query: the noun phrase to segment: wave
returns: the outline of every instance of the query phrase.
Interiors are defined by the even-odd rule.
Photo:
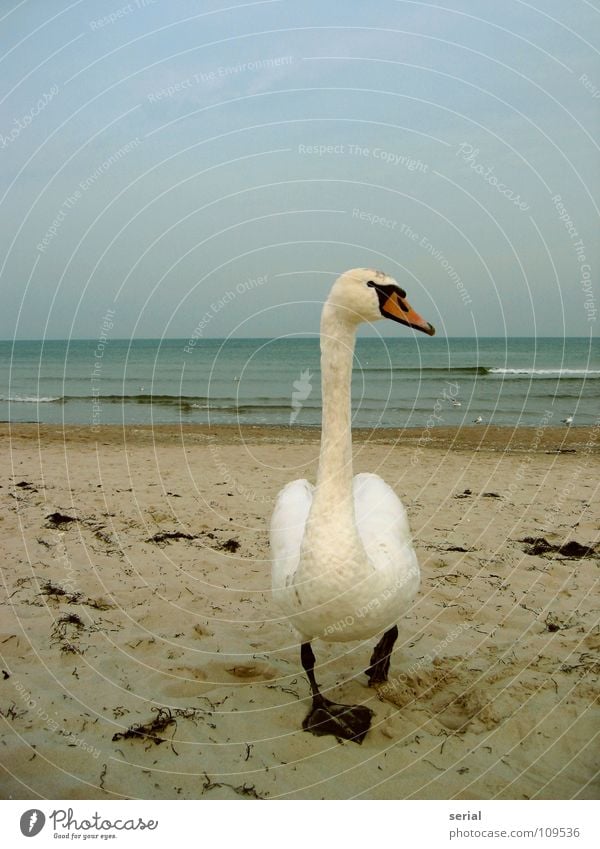
[[[201,413],[239,415],[262,413],[267,415],[290,414],[295,409],[290,399],[285,397],[257,398],[238,400],[224,396],[213,398],[199,396],[149,395],[99,395],[48,397],[11,396],[10,400],[14,402],[52,402],[90,404],[102,406],[106,404],[116,405],[121,404],[125,406],[132,404],[152,405],[178,411],[184,414]],[[353,412],[381,412],[382,401],[378,399],[354,400]],[[320,396],[303,401],[298,409],[298,414],[309,415],[314,412],[320,414],[322,409]],[[389,399],[383,402],[387,413],[398,413],[405,412],[405,406],[397,406]],[[425,404],[421,409],[430,410],[429,404]],[[0,401],[10,399],[0,396]],[[416,405],[414,409],[420,409],[420,405]]]
[[[118,395],[79,396],[76,400],[85,401],[93,400],[98,402],[107,403],[127,403],[177,405],[188,402],[188,403],[201,401],[205,400],[196,396],[183,396],[158,394],[154,395],[150,393],[146,394]]]
[[[595,378],[600,377],[600,370],[596,369],[549,368],[544,369],[526,368],[490,368],[488,373],[515,376],[523,376],[527,377],[534,376],[552,377]]]
[[[212,405],[203,409],[215,414],[220,414],[224,413],[239,414],[251,413],[255,412],[267,414],[268,413],[290,413],[292,409],[290,405],[266,405],[244,404],[242,405],[229,405],[218,406]],[[320,408],[308,407],[302,409],[316,409],[320,410]]]
[[[499,375],[507,377],[527,377],[536,376],[548,378],[552,377],[581,379],[582,378],[600,378],[600,369],[572,368],[519,368],[479,366],[447,367],[404,367],[398,366],[370,368],[366,366],[362,368],[357,367],[357,373],[364,372],[385,374],[392,372],[405,375],[409,377],[413,374],[417,376],[424,375],[427,379],[437,374],[447,376],[474,375],[478,376]]]
[[[22,396],[17,395],[13,396],[0,396],[0,402],[21,403],[46,403],[61,402],[64,400],[63,396]]]
[[[407,375],[412,373],[419,375],[426,372],[427,377],[431,377],[433,373],[442,374],[446,376],[453,374],[461,374],[486,375],[491,371],[487,367],[481,366],[453,367],[421,367],[417,366],[413,367],[394,366],[386,367],[379,367],[357,366],[357,372],[381,373],[388,374],[389,372],[400,373]]]

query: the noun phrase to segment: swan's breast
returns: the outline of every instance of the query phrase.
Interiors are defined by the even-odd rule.
[[[345,538],[327,533],[326,529],[313,529],[310,534],[307,527],[307,534],[303,543],[298,567],[283,600],[284,609],[298,630],[310,638],[318,637],[330,641],[345,641],[368,638],[391,627],[405,611],[416,594],[419,586],[419,570],[416,555],[411,546],[379,545],[376,558],[371,558],[356,536],[356,531]]]

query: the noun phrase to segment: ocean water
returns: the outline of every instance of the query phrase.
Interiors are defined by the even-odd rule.
[[[321,413],[319,346],[318,337],[299,336],[274,339],[198,339],[192,348],[186,340],[92,340],[0,342],[0,419],[4,421],[101,425],[105,424],[222,423],[261,425],[319,426]],[[550,411],[552,425],[572,415],[574,425],[593,425],[600,413],[600,345],[586,338],[413,338],[357,339],[353,378],[353,422],[355,427],[417,427],[470,424],[480,416],[485,424],[537,427]]]

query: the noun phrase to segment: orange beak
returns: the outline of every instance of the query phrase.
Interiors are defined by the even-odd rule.
[[[385,301],[381,304],[380,309],[382,315],[405,325],[421,331],[431,336],[435,335],[435,328],[418,314],[398,292],[393,291]]]

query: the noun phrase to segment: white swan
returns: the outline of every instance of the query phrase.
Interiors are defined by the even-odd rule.
[[[279,494],[271,520],[272,582],[275,599],[302,636],[301,659],[312,690],[312,707],[302,726],[316,734],[329,734],[361,742],[369,729],[373,713],[368,707],[340,705],[327,700],[320,692],[314,674],[315,659],[310,643],[315,638],[331,641],[363,640],[385,631],[373,652],[367,672],[370,686],[386,681],[390,663],[390,654],[398,634],[396,623],[415,595],[419,585],[419,570],[405,509],[393,490],[378,476],[371,474],[352,475],[351,416],[351,378],[355,335],[358,323],[375,321],[386,317],[431,335],[436,331],[407,304],[406,295],[393,278],[372,269],[353,269],[337,279],[324,306],[321,319],[322,435],[316,487],[301,479],[288,484]]]

